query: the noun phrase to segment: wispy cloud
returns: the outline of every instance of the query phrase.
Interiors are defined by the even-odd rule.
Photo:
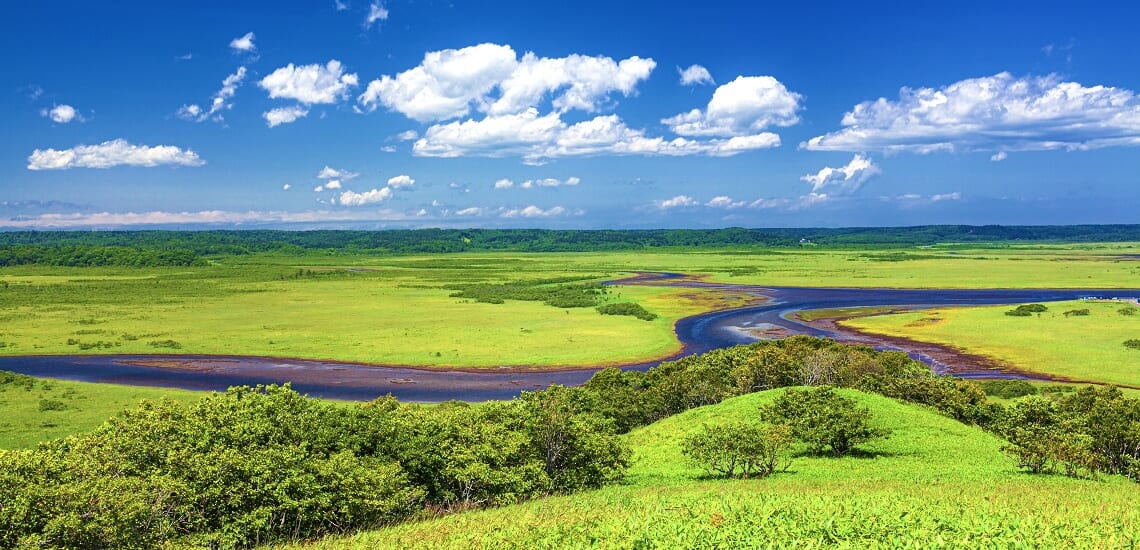
[[[229,47],[238,53],[251,53],[256,52],[256,47],[254,43],[255,36],[253,32],[249,32],[244,35],[230,41]]]
[[[371,3],[364,22],[364,27],[367,29],[371,29],[375,23],[387,20],[389,16],[389,12],[383,4],[378,0]]]
[[[190,104],[182,106],[177,113],[180,118],[196,122],[211,120],[219,121],[224,120],[221,111],[231,109],[233,105],[230,101],[235,95],[237,90],[247,75],[247,68],[241,65],[236,72],[228,76],[223,80],[222,85],[218,92],[214,95],[209,108],[205,109],[195,104]]]
[[[272,128],[284,124],[289,124],[306,116],[310,113],[307,108],[300,106],[275,108],[263,113],[262,116],[266,121],[268,127]]]

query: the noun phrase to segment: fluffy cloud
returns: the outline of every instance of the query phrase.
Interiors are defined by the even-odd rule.
[[[712,208],[733,209],[742,207],[748,204],[744,201],[735,201],[727,196],[717,196],[705,203],[705,206]]]
[[[728,156],[751,150],[775,147],[780,144],[779,136],[772,133],[735,137],[727,139],[695,140],[680,138],[669,140],[659,137],[647,137],[643,131],[631,129],[615,115],[600,116],[570,125],[565,124],[556,113],[539,116],[536,109],[530,109],[524,113],[500,116],[489,116],[481,120],[457,121],[431,126],[413,146],[413,153],[419,156],[438,157],[482,156],[498,157],[517,155],[536,163],[548,158],[605,154],[681,156],[693,155]]]
[[[324,184],[325,189],[340,189],[342,185],[339,180],[331,180]]]
[[[801,177],[802,181],[812,184],[812,194],[831,189],[833,194],[849,195],[857,191],[867,180],[880,173],[880,169],[869,159],[857,153],[848,164],[839,168],[825,167],[815,174],[808,174]]]
[[[211,119],[218,121],[222,120],[221,110],[233,108],[229,100],[233,98],[238,88],[248,73],[246,67],[242,66],[234,73],[226,77],[222,82],[222,86],[214,96],[209,109],[204,109],[195,104],[185,105],[178,110],[178,116],[186,120],[200,122]]]
[[[694,64],[685,69],[677,68],[680,78],[680,83],[687,86],[701,84],[713,85],[715,83],[709,71],[704,67],[700,65]]]
[[[339,170],[326,165],[317,175],[317,179],[335,179],[350,180],[359,176],[360,174],[346,170]]]
[[[603,56],[570,55],[558,58],[540,57],[529,51],[520,58],[510,46],[486,43],[464,48],[428,52],[418,67],[371,82],[357,100],[364,111],[384,107],[421,122],[434,122],[412,146],[416,156],[443,157],[478,156],[498,157],[521,156],[527,164],[543,164],[549,158],[606,154],[683,156],[688,155],[729,156],[753,150],[779,146],[779,135],[761,130],[770,126],[786,126],[797,123],[800,97],[771,77],[741,77],[717,89],[706,111],[696,110],[665,120],[680,136],[711,136],[707,139],[651,137],[640,129],[629,128],[616,114],[600,115],[567,124],[562,117],[571,111],[591,113],[612,107],[614,95],[632,96],[656,66],[655,60],[633,56],[619,61]]]
[[[386,201],[392,197],[392,189],[388,187],[378,189],[373,189],[362,193],[358,193],[348,190],[342,192],[339,198],[339,204],[346,206],[357,206]]]
[[[1009,155],[1004,151],[999,151],[991,156],[990,159],[991,161],[998,162],[1005,160]]]
[[[370,83],[359,99],[360,104],[370,110],[381,105],[420,122],[445,120],[465,116],[474,109],[493,115],[517,114],[537,106],[549,95],[554,109],[560,113],[575,109],[593,112],[615,91],[627,96],[634,93],[638,83],[647,78],[657,63],[653,60],[633,57],[619,61],[603,56],[592,57],[574,54],[561,58],[544,58],[527,51],[520,60],[511,46],[486,43],[459,49],[451,49],[427,53],[420,65],[391,77],[387,75]]]
[[[504,179],[497,180],[494,184],[494,189],[507,189],[511,188],[515,185],[513,181],[509,179],[503,178]]]
[[[349,89],[359,84],[357,74],[345,74],[342,64],[336,59],[330,61],[324,66],[317,64],[295,66],[291,63],[274,71],[260,81],[259,86],[266,90],[271,98],[294,99],[303,104],[335,104],[348,95]]]
[[[483,214],[483,209],[479,207],[469,207],[454,212],[455,215],[462,216],[478,216]]]
[[[395,139],[399,141],[409,141],[417,139],[420,135],[414,130],[407,130],[396,135]]]
[[[798,113],[802,96],[787,89],[781,82],[770,76],[738,76],[735,80],[718,87],[705,110],[695,109],[661,121],[679,135],[688,136],[744,136],[754,134],[771,126],[788,127],[799,122]]]
[[[365,20],[364,25],[366,29],[371,28],[376,22],[388,20],[389,15],[389,11],[385,8],[381,2],[377,0],[372,2]]]
[[[1018,78],[1004,72],[993,76],[962,80],[941,88],[901,88],[897,101],[883,98],[858,104],[842,118],[842,130],[813,138],[800,146],[811,150],[908,152],[925,153],[939,151],[974,151],[1075,150],[1124,145],[1140,145],[1140,101],[1131,90],[1098,85],[1087,87],[1075,82],[1066,82],[1056,75]]]
[[[287,183],[282,186],[282,189],[286,191],[290,189],[291,189],[292,185]]]
[[[117,166],[135,166],[152,167],[162,165],[200,166],[206,163],[193,151],[167,145],[152,146],[133,145],[122,139],[118,139],[95,145],[81,145],[68,149],[61,150],[49,149],[44,150],[36,149],[28,158],[28,170],[53,170],[77,168],[109,168]]]
[[[562,206],[556,206],[545,210],[534,205],[531,205],[524,208],[518,209],[508,209],[503,211],[499,216],[503,218],[515,218],[519,217],[526,218],[541,218],[559,216],[564,214],[568,211]]]
[[[247,53],[256,51],[256,47],[254,43],[254,32],[249,32],[241,37],[236,38],[230,41],[229,46],[236,52],[245,52]]]
[[[53,106],[51,109],[45,109],[41,111],[41,115],[50,118],[53,122],[61,124],[69,123],[73,121],[84,122],[84,119],[71,105],[61,104]]]
[[[308,115],[309,110],[301,106],[290,106],[292,107],[275,108],[261,114],[266,121],[268,127],[272,128],[282,124],[287,124],[295,121]]]
[[[670,199],[658,201],[656,203],[657,207],[664,210],[681,207],[696,206],[700,204],[698,201],[689,196],[683,195],[679,195]]]
[[[387,185],[392,188],[398,188],[409,187],[416,183],[414,179],[407,175],[397,175],[387,180]]]
[[[470,103],[489,94],[496,85],[511,74],[517,64],[515,51],[507,46],[486,43],[457,50],[451,49],[427,53],[419,66],[398,74],[394,77],[386,75],[369,83],[364,93],[357,100],[366,109],[372,110],[381,105],[420,122],[460,117],[469,113]]]

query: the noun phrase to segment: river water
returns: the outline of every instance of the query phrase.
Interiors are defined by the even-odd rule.
[[[231,386],[290,382],[295,390],[317,397],[362,401],[390,394],[404,401],[438,402],[449,400],[480,401],[516,397],[521,391],[545,388],[551,384],[576,385],[585,382],[599,367],[593,366],[552,371],[514,368],[457,371],[291,359],[233,356],[90,355],[65,356],[0,357],[0,369],[36,376],[95,382],[168,387],[196,390],[223,390]],[[803,310],[875,306],[918,307],[931,306],[1012,304],[1091,298],[1140,298],[1140,290],[1102,289],[1055,290],[1051,289],[1008,290],[1002,289],[856,289],[769,287],[708,283],[673,274],[646,274],[619,284],[655,284],[682,287],[716,289],[767,298],[761,305],[697,315],[677,321],[675,331],[683,351],[664,360],[755,341],[765,332],[822,336],[843,336],[790,319],[788,314]],[[927,357],[914,354],[940,372],[947,367]],[[627,368],[646,370],[660,361],[623,365]]]

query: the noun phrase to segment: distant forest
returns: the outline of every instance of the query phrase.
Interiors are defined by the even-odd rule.
[[[265,253],[303,254],[310,251],[401,255],[405,254],[486,251],[542,252],[615,251],[678,247],[798,247],[807,245],[834,248],[877,247],[890,248],[952,243],[1047,242],[1117,242],[1140,241],[1140,225],[1010,226],[979,226],[941,225],[891,228],[831,228],[615,230],[473,229],[432,229],[365,231],[333,230],[296,231],[250,230],[181,231],[54,231],[0,232],[0,266],[23,265],[91,266],[174,266],[201,265],[205,256]]]

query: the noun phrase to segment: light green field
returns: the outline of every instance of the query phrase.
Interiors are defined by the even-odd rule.
[[[1000,450],[1001,440],[976,428],[965,426],[928,410],[877,396],[842,391],[872,410],[874,422],[894,430],[890,438],[862,446],[869,456],[841,458],[796,457],[789,470],[767,479],[734,481],[700,479],[700,470],[685,463],[678,442],[702,425],[754,418],[759,405],[773,399],[779,390],[730,399],[722,404],[691,410],[626,435],[636,454],[627,485],[401,525],[343,538],[331,538],[302,547],[323,549],[348,548],[769,548],[840,546],[853,547],[1055,547],[1078,548],[1128,547],[1140,543],[1139,485],[1117,478],[1089,481],[1020,473]]]
[[[529,254],[488,253],[406,256],[335,254],[225,256],[213,258],[210,267],[161,269],[20,267],[0,269],[0,355],[100,353],[184,353],[258,355],[443,367],[574,366],[645,361],[671,354],[680,348],[671,329],[676,319],[740,302],[738,296],[723,301],[708,292],[628,285],[617,288],[607,301],[635,301],[660,317],[650,322],[628,317],[598,315],[592,308],[559,309],[534,302],[479,303],[450,297],[448,285],[483,282],[530,281],[569,277],[600,281],[642,270],[692,273],[717,281],[743,284],[846,287],[1140,287],[1140,262],[1119,257],[1140,250],[1136,244],[1087,245],[979,248],[936,247],[895,250],[752,249],[748,250],[671,249],[636,252],[541,253]],[[298,268],[312,272],[297,278]]]
[[[865,331],[948,345],[972,354],[984,355],[1027,371],[1086,381],[1107,383],[1140,388],[1140,350],[1126,348],[1122,343],[1129,339],[1140,339],[1140,315],[1122,316],[1117,311],[1131,304],[1119,302],[1070,301],[1047,303],[1048,311],[1031,317],[1014,317],[1003,315],[1012,306],[956,307],[853,319],[840,322],[843,326]],[[1076,309],[1089,309],[1090,315],[1065,317],[1063,312]]]
[[[100,425],[112,416],[135,407],[142,399],[153,400],[167,398],[182,401],[193,401],[201,398],[202,393],[185,390],[87,383],[57,380],[35,379],[31,381],[0,383],[0,449],[33,448],[39,442],[88,431]]]

